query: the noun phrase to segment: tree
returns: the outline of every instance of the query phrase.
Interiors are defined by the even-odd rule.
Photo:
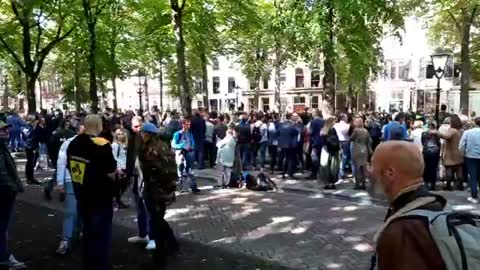
[[[109,3],[108,0],[100,0],[96,1],[86,0],[82,0],[82,5],[85,19],[89,36],[88,58],[89,72],[89,76],[90,84],[89,91],[91,102],[91,110],[93,113],[97,113],[99,109],[98,102],[97,69],[96,71],[97,44],[97,24],[99,17],[102,13],[102,12]]]
[[[173,27],[175,35],[175,42],[177,70],[178,73],[177,78],[177,86],[181,95],[180,99],[180,103],[182,107],[182,112],[184,116],[190,116],[192,112],[191,104],[192,100],[190,86],[188,82],[186,65],[185,52],[185,45],[183,23],[183,18],[185,5],[187,0],[170,0],[171,7],[172,11],[173,23]]]
[[[448,47],[456,48],[460,45],[461,81],[460,109],[469,109],[469,91],[471,90],[472,72],[472,54],[471,50],[472,44],[472,40],[479,36],[478,32],[472,31],[474,24],[480,21],[480,3],[476,0],[443,0],[439,1],[425,1],[416,7],[434,7],[430,10],[434,13],[430,32],[434,41]],[[427,14],[423,16],[429,16]]]
[[[29,113],[34,113],[36,109],[35,86],[45,60],[54,47],[68,36],[74,30],[75,26],[69,28],[65,28],[66,22],[68,15],[72,11],[68,9],[75,4],[73,0],[35,0],[27,1],[11,0],[9,5],[4,0],[0,4],[0,9],[5,17],[4,23],[0,27],[0,49],[5,50],[12,57],[19,68],[24,73],[26,82],[26,94],[28,102],[28,109]]]
[[[338,59],[346,58],[347,67],[343,66],[349,84],[363,84],[374,72],[381,56],[380,40],[383,36],[383,30],[387,25],[394,33],[403,26],[403,18],[395,1],[385,0],[367,0],[363,1],[349,0],[315,0],[306,2],[297,0],[291,0],[288,6],[291,11],[296,22],[297,48],[303,57],[315,63],[323,61],[324,74],[322,82],[323,86],[323,107],[327,114],[333,114],[335,110],[335,98],[338,82]]]

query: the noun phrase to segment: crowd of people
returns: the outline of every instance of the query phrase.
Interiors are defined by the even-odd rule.
[[[67,254],[79,238],[80,227],[83,227],[84,257],[85,269],[109,269],[109,255],[113,210],[128,208],[122,197],[127,190],[132,190],[137,215],[138,235],[128,238],[129,243],[144,244],[147,250],[153,250],[156,264],[164,267],[168,256],[176,253],[179,247],[172,230],[164,218],[167,206],[174,201],[176,191],[197,194],[202,192],[197,185],[193,169],[197,168],[200,172],[208,167],[218,169],[218,182],[216,188],[243,187],[245,171],[261,170],[291,178],[303,177],[323,183],[325,189],[335,189],[339,180],[353,176],[356,190],[366,190],[374,149],[390,141],[408,141],[408,148],[413,147],[419,156],[423,156],[422,178],[427,189],[436,190],[441,179],[447,190],[463,190],[467,182],[471,192],[470,201],[478,204],[478,179],[480,175],[480,118],[471,119],[463,115],[449,115],[442,105],[438,125],[434,116],[420,113],[343,113],[325,118],[319,110],[308,110],[280,115],[274,112],[241,112],[226,114],[200,109],[194,110],[191,117],[183,117],[176,110],[162,114],[155,112],[135,115],[131,110],[124,113],[108,110],[100,115],[75,112],[65,114],[58,110],[50,113],[44,110],[36,115],[19,116],[15,111],[0,116],[1,154],[7,157],[0,165],[0,210],[0,263],[7,262],[11,269],[21,269],[26,265],[17,261],[6,248],[6,233],[16,194],[24,190],[9,152],[25,151],[27,160],[25,171],[27,185],[44,185],[45,198],[51,201],[54,185],[65,205],[62,239],[57,250],[60,255]],[[56,169],[52,181],[40,181],[34,177],[34,170],[44,170],[50,167]]]

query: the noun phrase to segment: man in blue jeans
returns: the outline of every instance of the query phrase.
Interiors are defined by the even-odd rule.
[[[480,117],[475,118],[475,127],[471,129],[464,132],[459,144],[459,149],[464,155],[468,173],[470,177],[469,178],[469,182],[471,190],[471,197],[468,198],[468,200],[474,203],[478,203],[478,188],[480,173]]]
[[[25,264],[16,260],[14,256],[9,252],[7,243],[8,241],[8,229],[11,219],[16,196],[18,192],[22,192],[23,190],[20,179],[18,176],[15,163],[7,147],[9,136],[8,130],[9,126],[4,122],[0,120],[0,269],[6,268],[9,269],[22,269],[26,268]]]
[[[78,213],[83,223],[83,265],[85,270],[107,270],[112,268],[110,260],[112,232],[113,206],[113,197],[115,189],[114,183],[117,166],[110,143],[105,139],[98,136],[102,130],[102,119],[99,115],[91,114],[86,117],[84,121],[85,130],[83,134],[79,134],[75,139],[71,141],[67,150],[68,166],[72,181],[77,202]]]
[[[194,150],[196,146],[196,141],[194,137],[190,131],[191,122],[189,118],[185,118],[182,123],[182,130],[176,132],[174,135],[171,143],[171,147],[175,150],[175,157],[177,165],[177,172],[180,184],[181,191],[183,192],[187,191],[187,185],[188,183],[183,180],[185,176],[190,182],[190,186],[193,193],[198,193],[201,191],[198,187],[192,172],[194,156]]]

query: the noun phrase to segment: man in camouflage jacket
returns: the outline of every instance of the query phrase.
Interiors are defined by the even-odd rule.
[[[139,158],[144,181],[144,198],[147,209],[151,216],[150,222],[151,234],[156,243],[156,249],[154,255],[154,262],[160,266],[166,266],[166,256],[178,251],[178,244],[171,228],[164,218],[167,205],[171,204],[175,199],[177,176],[175,158],[167,140],[163,141],[158,128],[154,125],[150,123],[145,123],[142,128],[143,145],[140,150]]]

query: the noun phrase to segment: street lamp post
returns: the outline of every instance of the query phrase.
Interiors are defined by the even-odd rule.
[[[143,71],[139,70],[137,75],[138,77],[138,84],[139,88],[138,88],[137,92],[139,99],[139,109],[142,114],[143,112],[143,94],[142,83],[144,80],[145,75],[144,75]]]
[[[437,78],[436,99],[435,118],[437,122],[437,125],[440,125],[439,121],[440,99],[440,93],[441,91],[440,82],[445,73],[445,69],[448,59],[449,61],[450,53],[447,51],[441,50],[437,50],[437,52],[431,55],[432,63],[434,67],[435,71],[435,77]]]

